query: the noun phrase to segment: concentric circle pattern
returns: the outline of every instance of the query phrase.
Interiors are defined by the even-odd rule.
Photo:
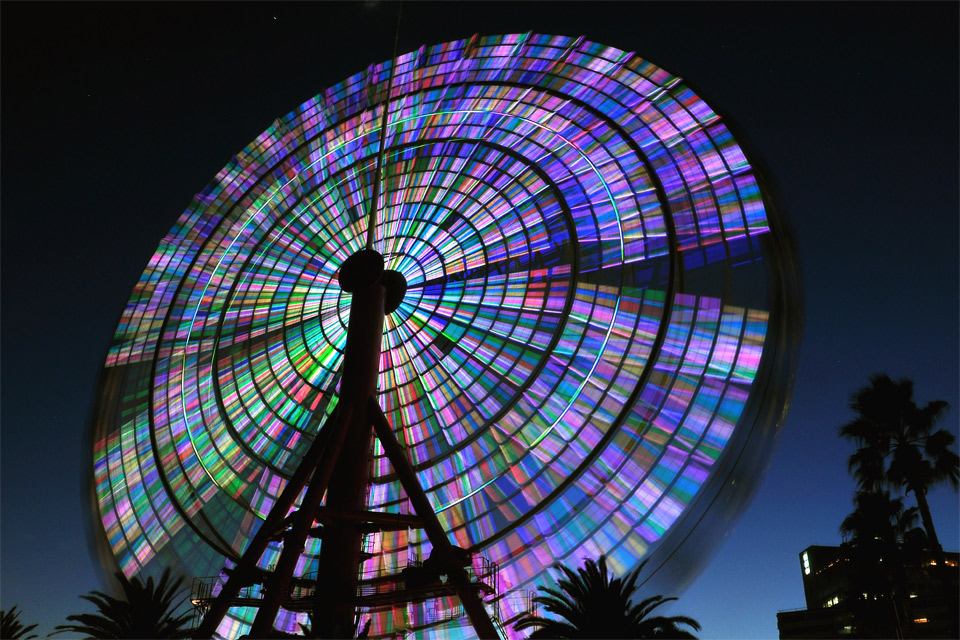
[[[108,355],[95,423],[94,477],[99,516],[113,556],[126,575],[173,565],[191,575],[212,575],[242,551],[336,403],[350,297],[335,278],[344,259],[364,247],[371,210],[376,208],[375,247],[408,282],[407,297],[387,321],[381,362],[380,401],[452,541],[500,563],[500,591],[530,590],[550,563],[607,553],[614,570],[630,568],[681,527],[712,483],[724,483],[718,468],[742,453],[766,359],[771,358],[770,316],[777,280],[765,253],[770,243],[767,211],[753,170],[718,116],[679,80],[637,56],[579,39],[529,34],[477,38],[424,48],[371,68],[319,94],[276,122],[230,162],[194,200],[159,246],[131,295]],[[412,530],[370,536],[365,572],[394,572],[430,551],[424,534]],[[377,442],[368,501],[371,509],[411,512],[405,495]],[[432,620],[422,605],[372,612],[375,634],[428,627]],[[219,630],[226,637],[245,632],[254,610],[235,608]],[[373,201],[383,109],[388,108],[378,203]],[[321,542],[310,540],[299,572],[313,571]],[[296,631],[295,614],[281,611],[280,626]],[[271,545],[262,567],[274,563],[280,547]],[[504,597],[499,616],[516,613]]]

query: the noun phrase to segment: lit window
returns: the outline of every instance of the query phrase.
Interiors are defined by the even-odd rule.
[[[811,571],[810,566],[809,560],[807,552],[802,553],[802,558],[804,573],[804,575],[809,575]]]
[[[912,592],[909,596],[909,598],[913,599],[918,597],[917,594],[913,593]]]
[[[929,620],[925,617],[921,618],[918,618],[914,619],[914,623],[927,623],[928,621]]]

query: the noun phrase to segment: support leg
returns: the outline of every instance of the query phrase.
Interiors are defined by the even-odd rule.
[[[272,634],[273,624],[282,601],[286,597],[296,564],[304,548],[307,533],[313,524],[316,512],[328,484],[354,414],[352,407],[348,404],[343,409],[330,445],[324,451],[317,465],[291,529],[286,535],[280,558],[265,587],[265,596],[250,631],[250,636],[254,638],[265,638]]]
[[[376,396],[385,312],[386,288],[383,283],[383,257],[373,251],[362,251],[348,259],[341,268],[340,277],[341,286],[352,295],[340,390],[341,401],[353,407],[354,411],[324,504],[332,509],[353,512],[366,510],[366,491],[369,481],[372,432],[367,405]],[[353,637],[356,617],[356,598],[359,580],[362,536],[358,522],[343,519],[324,524],[324,535],[317,564],[318,584],[314,600],[313,632],[323,638]]]
[[[195,633],[195,638],[211,638],[242,587],[252,579],[256,565],[262,556],[271,537],[273,537],[309,478],[320,461],[331,439],[342,441],[346,426],[341,418],[342,411],[338,408],[323,426],[295,472],[284,488],[268,515],[250,542],[218,595],[211,605]]]
[[[435,552],[441,560],[452,567],[457,561],[457,555],[424,492],[408,459],[394,436],[392,428],[376,401],[371,400],[369,409],[376,434],[416,512],[424,520],[424,528]],[[474,629],[482,640],[499,640],[499,635],[474,587],[470,583],[465,571],[451,572],[450,579],[454,582],[459,597]]]

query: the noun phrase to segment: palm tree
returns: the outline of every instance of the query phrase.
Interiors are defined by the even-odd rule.
[[[0,638],[7,639],[22,639],[27,640],[38,637],[36,634],[26,635],[35,628],[37,624],[25,625],[18,619],[21,612],[17,610],[17,605],[15,605],[8,611],[4,610],[0,611]]]
[[[678,598],[656,595],[632,605],[632,599],[637,589],[637,580],[646,560],[623,578],[613,578],[608,571],[605,556],[601,555],[596,563],[590,558],[576,572],[562,565],[555,565],[564,575],[558,581],[558,589],[538,587],[545,595],[534,597],[534,602],[543,605],[548,612],[559,616],[561,620],[550,619],[528,614],[514,625],[517,630],[536,628],[529,638],[672,638],[696,638],[680,626],[687,626],[696,631],[702,629],[697,621],[685,616],[650,616],[656,608]]]
[[[942,553],[942,547],[937,537],[926,496],[928,489],[947,482],[956,490],[960,484],[960,456],[949,448],[956,438],[946,429],[932,431],[949,406],[945,401],[935,400],[922,407],[916,405],[913,398],[913,382],[908,379],[893,381],[885,373],[871,376],[871,384],[852,394],[850,406],[857,415],[853,420],[839,428],[840,435],[855,442],[859,449],[849,457],[848,468],[853,473],[861,490],[875,492],[882,487],[901,488],[914,494],[925,531],[933,549]]]
[[[172,581],[167,567],[156,584],[151,576],[145,583],[138,577],[128,579],[121,571],[115,574],[123,590],[124,598],[118,599],[98,591],[79,597],[94,604],[100,613],[74,614],[66,618],[74,624],[57,625],[55,633],[70,631],[100,639],[141,638],[187,638],[192,631],[187,625],[191,616],[190,611],[174,615],[186,600],[182,577]]]
[[[845,518],[840,527],[840,532],[855,546],[865,546],[881,544],[886,547],[896,547],[910,540],[916,540],[916,533],[923,534],[922,530],[915,530],[918,509],[914,507],[904,510],[903,500],[899,498],[891,498],[889,491],[857,491],[854,497],[855,510]]]
[[[843,596],[849,609],[853,614],[858,637],[902,637],[903,625],[912,620],[910,603],[906,596],[907,582],[904,566],[907,548],[916,550],[918,539],[925,548],[925,536],[922,530],[915,528],[917,517],[917,507],[904,510],[902,498],[891,498],[889,491],[858,491],[854,498],[855,510],[845,518],[839,529],[845,538],[844,546],[848,558],[852,561],[850,571],[850,591]]]

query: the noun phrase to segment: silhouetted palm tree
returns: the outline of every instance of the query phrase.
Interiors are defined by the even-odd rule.
[[[642,563],[623,578],[613,578],[608,571],[605,557],[601,555],[597,562],[589,559],[576,572],[566,566],[556,565],[563,575],[558,581],[559,589],[537,587],[546,594],[535,597],[534,601],[561,620],[550,619],[528,614],[514,625],[517,630],[536,628],[529,638],[565,638],[569,639],[592,638],[696,638],[691,633],[679,626],[687,626],[698,632],[701,628],[697,620],[684,616],[651,616],[652,612],[661,605],[677,599],[657,595],[633,604],[632,599],[637,589],[637,579],[646,562]]]
[[[859,449],[848,460],[848,468],[854,475],[861,490],[874,493],[882,487],[902,488],[914,494],[926,534],[934,551],[942,551],[934,526],[926,496],[928,489],[947,482],[956,490],[960,484],[960,458],[950,447],[956,438],[945,429],[932,430],[949,406],[945,401],[937,400],[918,408],[913,399],[913,382],[907,378],[894,382],[885,373],[871,376],[871,384],[852,394],[850,406],[856,413],[856,418],[839,428],[840,435],[855,442]]]
[[[14,605],[9,611],[4,610],[0,611],[0,638],[7,639],[22,639],[27,640],[38,637],[36,634],[26,635],[35,628],[38,624],[25,625],[18,619],[21,612],[17,610],[18,606]]]
[[[138,576],[128,580],[121,571],[115,574],[122,587],[124,598],[119,599],[95,590],[80,597],[94,604],[100,613],[76,614],[66,617],[75,624],[58,625],[56,633],[68,631],[88,635],[97,639],[162,638],[186,638],[193,630],[187,627],[192,612],[175,613],[186,601],[182,577],[171,582],[169,569],[165,569],[155,586],[152,576],[144,583]]]
[[[914,507],[904,510],[903,500],[899,498],[891,498],[889,491],[857,491],[854,496],[855,510],[846,517],[840,527],[840,531],[853,545],[862,546],[880,543],[886,546],[897,546],[917,539],[916,533],[924,534],[915,528],[918,509]]]
[[[858,491],[854,498],[855,510],[844,519],[839,529],[847,541],[843,545],[850,560],[850,592],[843,596],[849,609],[853,614],[858,637],[902,637],[904,624],[909,624],[911,607],[907,595],[907,582],[904,566],[907,548],[919,553],[926,545],[926,538],[921,529],[916,528],[917,507],[904,510],[902,498],[891,498],[889,491]]]

